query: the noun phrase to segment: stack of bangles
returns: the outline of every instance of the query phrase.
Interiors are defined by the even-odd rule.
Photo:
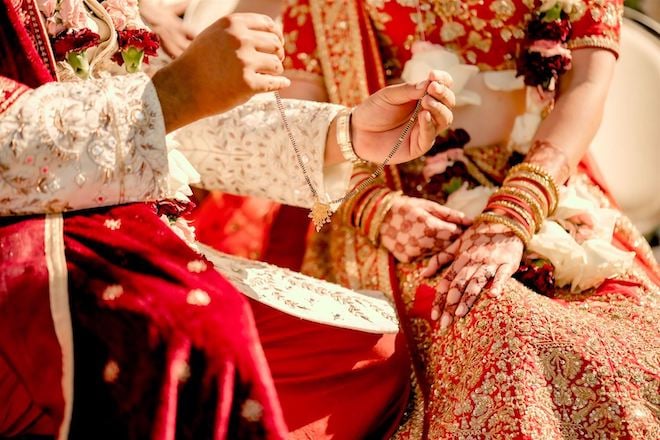
[[[539,165],[527,163],[521,163],[511,168],[501,188],[491,196],[483,213],[477,217],[476,223],[496,223],[504,225],[508,228],[527,245],[534,234],[541,226],[543,220],[553,213],[557,206],[559,194],[557,186],[552,176]]]
[[[349,224],[358,229],[374,244],[378,244],[380,227],[391,207],[394,200],[397,196],[401,195],[401,191],[393,191],[388,187],[382,181],[376,181],[349,199],[342,208],[343,212],[343,224]],[[353,175],[351,181],[352,187],[356,187],[371,176],[372,172],[367,165],[360,164],[355,166]]]

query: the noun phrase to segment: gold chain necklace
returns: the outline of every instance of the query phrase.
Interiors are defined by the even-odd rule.
[[[279,92],[275,91],[275,96],[278,109],[291,144],[295,152],[298,163],[303,173],[306,182],[315,200],[312,208],[308,216],[313,222],[318,232],[329,221],[332,214],[331,205],[341,203],[364,189],[369,185],[379,176],[400,147],[403,141],[411,129],[417,118],[421,105],[419,100],[413,112],[392,149],[388,154],[385,159],[369,177],[344,196],[338,199],[327,202],[322,202],[320,197],[310,178],[306,168],[299,149],[290,127]]]

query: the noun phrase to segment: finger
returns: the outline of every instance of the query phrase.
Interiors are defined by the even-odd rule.
[[[456,316],[463,317],[467,314],[493,275],[490,269],[483,267],[477,271],[464,290],[463,300],[456,310]]]
[[[460,317],[467,313],[464,302],[465,302],[465,290],[468,283],[472,281],[475,277],[476,270],[479,269],[472,266],[469,266],[458,272],[450,286],[448,297],[456,298],[458,296],[458,300],[451,304],[447,304],[444,311],[448,312]]]
[[[504,286],[506,283],[512,276],[515,271],[510,264],[502,264],[497,270],[493,278],[490,290],[490,294],[495,297],[498,297],[502,294]]]
[[[285,57],[284,49],[280,40],[275,34],[268,32],[264,32],[258,31],[253,34],[254,42],[254,46],[257,51],[268,54],[273,54],[277,56],[280,61]]]
[[[419,131],[418,138],[418,147],[421,151],[421,155],[430,150],[434,143],[438,133],[435,123],[431,115],[428,111],[422,110],[418,116]]]
[[[437,81],[442,84],[450,88],[453,86],[453,80],[451,76],[448,72],[440,70],[432,70],[429,75],[429,81]]]
[[[432,81],[427,89],[427,93],[434,98],[442,103],[446,106],[450,108],[454,107],[456,103],[456,99],[454,94],[449,87],[437,81]]]
[[[444,221],[467,226],[468,225],[472,224],[472,220],[466,217],[465,214],[460,211],[449,208],[438,203],[430,200],[423,200],[427,202],[424,207],[428,210],[427,211],[436,217]]]
[[[444,251],[440,252],[430,259],[428,264],[426,268],[422,271],[421,275],[424,277],[429,277],[434,275],[441,268],[450,261],[452,260],[454,256],[450,249],[453,244]]]
[[[436,294],[432,308],[431,313],[431,320],[437,320],[440,316],[440,311],[444,308],[446,301],[447,296],[447,292],[450,282],[450,281],[442,277],[438,282],[436,289]]]
[[[462,233],[462,229],[454,223],[447,222],[438,218],[434,216],[429,216],[426,220],[427,226],[432,228],[435,232],[435,237],[448,241],[454,241],[456,237]]]
[[[235,17],[244,22],[249,29],[274,33],[276,35],[281,35],[281,30],[272,18],[266,15],[255,13],[234,13],[228,17]]]
[[[390,86],[380,90],[379,93],[382,99],[387,103],[393,105],[399,105],[409,103],[421,99],[425,94],[425,87],[419,88],[413,84],[402,83],[397,85]]]
[[[168,7],[173,14],[179,16],[180,16],[185,13],[189,3],[188,1],[181,1],[179,2],[170,4]]]
[[[254,73],[249,78],[251,89],[256,93],[270,92],[279,90],[290,86],[290,81],[287,77],[266,74]]]
[[[451,313],[445,312],[444,312],[440,320],[440,331],[444,333],[453,322],[454,321],[454,317]]]
[[[276,55],[259,52],[252,52],[249,56],[248,66],[257,73],[272,75],[279,75],[283,73],[284,69],[281,60]]]
[[[425,95],[422,100],[422,108],[429,111],[433,118],[438,129],[443,130],[451,125],[453,121],[453,114],[449,108],[440,102],[436,100],[429,95]]]

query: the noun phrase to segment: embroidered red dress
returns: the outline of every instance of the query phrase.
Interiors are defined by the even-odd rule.
[[[657,397],[660,385],[657,342],[658,338],[658,268],[645,241],[624,217],[618,222],[614,239],[618,247],[637,253],[633,270],[578,295],[556,290],[554,300],[511,280],[501,300],[483,296],[466,318],[442,334],[429,316],[437,279],[426,280],[419,276],[423,262],[412,264],[396,263],[384,248],[378,247],[344,220],[348,217],[339,212],[330,226],[310,238],[303,268],[307,273],[356,289],[378,289],[390,295],[397,304],[402,329],[413,357],[414,375],[411,406],[400,423],[396,438],[647,438],[657,436],[660,428]],[[283,17],[290,73],[324,85],[331,102],[354,106],[389,79],[398,78],[418,33],[416,2],[401,0],[297,0],[288,3]],[[541,2],[508,0],[482,1],[433,0],[420,2],[426,40],[446,47],[467,63],[476,64],[482,71],[514,69],[528,22]],[[596,47],[616,52],[622,11],[621,1],[580,0],[571,18],[573,27],[569,48]],[[417,196],[426,195],[411,183],[420,169],[406,165],[389,168],[381,184]],[[601,206],[614,206],[588,160],[584,160],[577,183],[597,197]],[[475,149],[472,158],[491,179],[503,170],[493,170],[494,150]],[[304,406],[304,402],[285,402],[283,408],[286,418]],[[346,389],[346,403],[370,403]],[[275,372],[275,383],[296,378]]]

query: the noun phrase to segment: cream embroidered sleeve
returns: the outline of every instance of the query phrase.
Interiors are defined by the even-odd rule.
[[[146,75],[138,74],[111,78],[68,83],[51,83],[25,93],[16,103],[0,116],[0,215],[19,215],[57,212],[125,203],[135,201],[158,200],[168,193],[168,165],[163,118],[155,89]]]
[[[183,153],[201,175],[201,186],[210,190],[220,190],[231,193],[256,196],[272,199],[291,205],[310,207],[315,201],[303,174],[273,98],[267,95],[253,100],[226,113],[199,121],[176,132],[174,138],[179,145],[177,149]],[[342,164],[324,168],[325,145],[329,125],[342,107],[331,104],[292,100],[283,100],[285,111],[311,183],[325,201],[341,197],[347,192],[350,176],[350,164]]]

